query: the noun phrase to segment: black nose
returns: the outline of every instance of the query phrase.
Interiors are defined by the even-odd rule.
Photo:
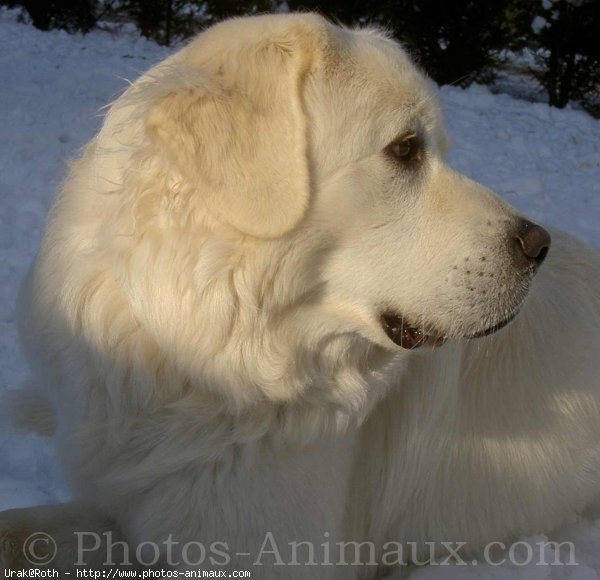
[[[523,254],[527,257],[535,261],[538,265],[542,263],[546,257],[551,244],[551,238],[548,232],[543,227],[522,218],[517,227],[516,237],[518,241]]]

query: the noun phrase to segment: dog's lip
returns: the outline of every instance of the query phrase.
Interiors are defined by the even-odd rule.
[[[396,312],[385,312],[379,317],[383,328],[390,340],[399,346],[406,349],[411,350],[424,346],[428,346],[435,347],[443,345],[447,340],[449,336],[424,325],[416,325],[407,320],[404,316]],[[521,309],[517,309],[505,318],[491,326],[479,331],[469,334],[463,336],[463,338],[472,339],[481,338],[491,335],[510,324],[516,317]]]
[[[519,313],[521,309],[517,309],[505,318],[499,322],[485,329],[476,332],[466,336],[465,338],[472,339],[485,337],[493,334],[505,327],[513,321]]]

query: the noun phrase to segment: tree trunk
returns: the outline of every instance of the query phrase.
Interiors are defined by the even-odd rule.
[[[167,0],[166,11],[166,22],[165,39],[165,43],[167,46],[171,46],[172,25],[173,9],[173,0]]]

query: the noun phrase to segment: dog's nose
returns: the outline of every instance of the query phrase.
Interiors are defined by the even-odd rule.
[[[548,232],[542,227],[528,220],[521,219],[517,227],[516,237],[518,241],[523,254],[528,258],[534,260],[538,265],[542,263],[546,257],[551,243],[551,238]]]

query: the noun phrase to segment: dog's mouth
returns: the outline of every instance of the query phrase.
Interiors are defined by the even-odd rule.
[[[432,330],[423,325],[416,325],[405,319],[405,317],[397,313],[388,312],[381,315],[381,324],[388,337],[396,344],[401,347],[410,350],[426,345],[434,347],[440,346],[447,340],[447,336]]]
[[[396,344],[405,349],[412,350],[424,346],[436,347],[444,344],[450,335],[438,331],[422,324],[415,324],[406,319],[403,315],[393,312],[385,312],[380,318],[382,327],[389,338]],[[507,326],[519,314],[519,308],[507,317],[496,323],[479,331],[462,336],[464,338],[472,339],[488,336]]]

